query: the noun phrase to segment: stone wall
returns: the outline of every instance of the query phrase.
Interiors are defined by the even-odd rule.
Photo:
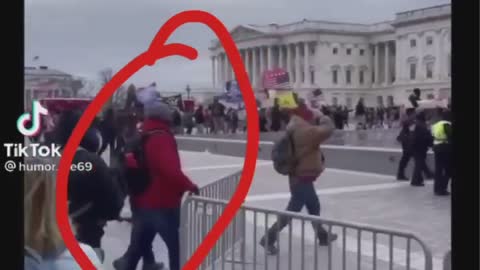
[[[322,146],[322,150],[326,158],[328,168],[358,171],[363,172],[390,175],[396,175],[397,171],[398,163],[401,157],[401,148],[354,146],[328,144]],[[219,136],[215,137],[193,137],[180,136],[176,138],[180,149],[188,151],[209,152],[215,154],[241,157],[245,157],[245,140],[240,135],[232,136],[227,138]],[[279,136],[279,134],[262,134],[261,141],[259,147],[258,159],[263,160],[270,160],[270,156],[273,144],[273,141],[269,140]],[[433,169],[433,156],[430,152],[427,162],[429,167]],[[411,170],[413,166],[413,160],[411,160],[407,170],[407,176],[411,176]]]

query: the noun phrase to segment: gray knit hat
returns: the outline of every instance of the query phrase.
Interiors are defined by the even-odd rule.
[[[158,119],[159,120],[166,121],[167,123],[171,123],[172,121],[173,111],[168,104],[167,104],[160,99],[155,99],[144,104],[144,114],[146,118]]]

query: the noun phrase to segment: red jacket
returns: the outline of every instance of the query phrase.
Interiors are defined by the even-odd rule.
[[[146,159],[146,164],[149,169],[151,180],[150,186],[144,194],[131,198],[132,205],[137,208],[150,209],[173,208],[179,208],[183,194],[187,191],[193,191],[197,188],[182,171],[176,142],[174,137],[170,130],[168,125],[158,120],[146,119],[143,123],[143,132],[155,130],[162,130],[166,132],[165,134],[154,134],[149,137],[145,143],[144,148]]]

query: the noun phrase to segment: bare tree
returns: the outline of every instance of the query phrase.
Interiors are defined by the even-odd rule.
[[[84,81],[83,81],[80,79],[74,79],[73,81],[72,79],[71,85],[72,93],[73,97],[77,97],[79,93],[79,92],[83,87],[84,89]]]
[[[108,102],[106,107],[121,108],[123,107],[127,99],[127,91],[126,87],[122,85],[114,93]],[[104,86],[112,79],[113,75],[113,70],[110,68],[105,68],[99,72],[101,86],[103,87]]]
[[[106,84],[112,79],[113,75],[113,70],[110,68],[105,68],[99,72],[100,80],[102,87]]]

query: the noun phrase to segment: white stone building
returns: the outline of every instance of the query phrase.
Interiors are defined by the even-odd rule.
[[[442,5],[397,13],[394,20],[369,25],[361,24],[305,20],[285,25],[239,25],[230,32],[240,52],[254,90],[263,89],[261,74],[266,70],[277,67],[283,68],[289,71],[292,86],[301,96],[308,96],[312,89],[322,88],[326,103],[353,106],[361,96],[369,106],[375,106],[380,103],[387,105],[391,103],[404,104],[414,88],[421,88],[424,98],[451,97],[451,80],[450,76],[451,66],[451,5]],[[229,80],[234,78],[233,72],[221,44],[216,39],[211,46],[212,79],[214,88],[219,89]]]
[[[63,97],[69,97],[73,96],[73,92],[72,85],[74,80],[73,76],[67,73],[44,66],[37,67],[24,67],[24,101],[26,105],[30,105],[33,99]]]

